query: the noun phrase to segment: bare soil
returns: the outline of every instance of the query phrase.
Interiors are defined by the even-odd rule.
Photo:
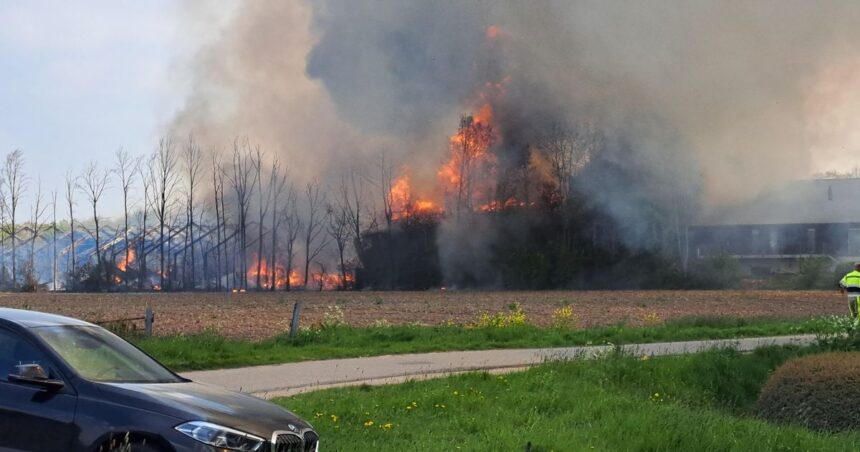
[[[354,326],[369,326],[382,319],[393,325],[413,323],[436,325],[450,322],[465,324],[473,322],[483,313],[507,312],[514,303],[520,303],[530,322],[539,325],[551,324],[553,312],[564,305],[572,306],[581,327],[617,324],[639,325],[677,318],[711,316],[757,318],[796,318],[847,313],[847,304],[839,293],[834,291],[628,291],[477,292],[459,291],[397,292],[365,292],[213,293],[69,294],[60,293],[0,294],[0,306],[45,311],[100,322],[142,316],[146,306],[151,306],[155,313],[155,335],[189,334],[211,331],[232,338],[264,339],[287,331],[294,303],[302,301],[301,322],[303,326],[319,324],[327,311],[339,305],[347,323]]]

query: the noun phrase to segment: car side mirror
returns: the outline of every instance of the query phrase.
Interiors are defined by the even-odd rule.
[[[50,378],[49,373],[39,364],[32,363],[30,364],[20,364],[15,366],[15,371],[8,375],[9,381],[33,385],[52,390],[57,390],[63,387],[64,383],[60,380]]]

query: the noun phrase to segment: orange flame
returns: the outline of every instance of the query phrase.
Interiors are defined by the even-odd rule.
[[[461,117],[461,123],[456,133],[449,138],[447,160],[436,170],[437,188],[416,196],[410,180],[409,168],[404,167],[388,192],[392,219],[396,221],[406,220],[417,214],[445,215],[447,209],[455,205],[458,212],[462,209],[487,213],[511,208],[526,207],[526,203],[513,198],[503,200],[495,199],[496,193],[497,161],[492,149],[496,139],[500,136],[494,124],[493,102],[507,94],[507,87],[511,77],[507,76],[497,81],[488,81],[481,86],[469,102],[479,106],[473,114]],[[493,42],[504,33],[498,25],[490,25],[484,29],[486,39]]]
[[[323,290],[335,290],[345,288],[351,285],[354,281],[354,277],[349,273],[345,274],[345,278],[341,278],[340,274],[317,272],[313,272],[311,275],[316,287],[319,287],[321,283]]]
[[[133,248],[127,248],[125,256],[117,263],[117,268],[123,272],[127,272],[131,265],[134,261],[136,257],[135,252]]]
[[[489,151],[495,139],[496,133],[492,126],[493,116],[493,109],[489,103],[484,103],[474,115],[464,117],[458,130],[450,139],[450,150],[448,159],[436,173],[447,194],[456,194],[459,203],[463,198],[478,199],[489,197],[495,184],[494,178],[496,161],[495,155]]]
[[[246,275],[248,284],[255,284],[258,273],[257,271],[258,263],[260,269],[259,273],[261,277],[261,289],[272,289],[271,272],[271,268],[268,262],[265,258],[259,259],[255,253],[252,258],[252,263]],[[292,269],[289,274],[281,263],[275,263],[274,268],[274,288],[279,289],[286,288],[288,280],[291,287],[297,287],[301,285],[301,278],[296,270]]]
[[[392,184],[389,194],[390,206],[393,220],[398,221],[419,215],[425,215],[442,214],[442,209],[434,201],[427,199],[415,199],[413,196],[413,191],[410,180],[410,176],[408,168],[404,168],[401,172],[401,174]]]

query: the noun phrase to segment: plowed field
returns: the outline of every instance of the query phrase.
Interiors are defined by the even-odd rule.
[[[846,313],[847,307],[844,298],[836,292],[814,291],[706,291],[568,292],[471,292],[433,291],[429,292],[311,292],[222,294],[218,293],[94,294],[0,294],[0,306],[38,310],[72,316],[95,322],[142,316],[146,306],[151,306],[156,314],[155,335],[187,334],[214,331],[227,337],[261,339],[287,331],[294,301],[303,301],[301,325],[311,325],[321,322],[326,311],[336,305],[342,309],[346,322],[355,326],[368,326],[381,319],[393,324],[417,323],[431,325],[452,322],[465,324],[472,322],[485,312],[493,313],[508,310],[511,304],[520,302],[531,324],[546,325],[551,322],[553,311],[564,305],[572,306],[583,327],[615,324],[623,321],[630,325],[691,316],[713,316],[793,318]]]

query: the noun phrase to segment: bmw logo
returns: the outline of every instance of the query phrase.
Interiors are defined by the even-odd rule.
[[[288,424],[287,426],[290,431],[295,432],[299,429],[293,424]]]

